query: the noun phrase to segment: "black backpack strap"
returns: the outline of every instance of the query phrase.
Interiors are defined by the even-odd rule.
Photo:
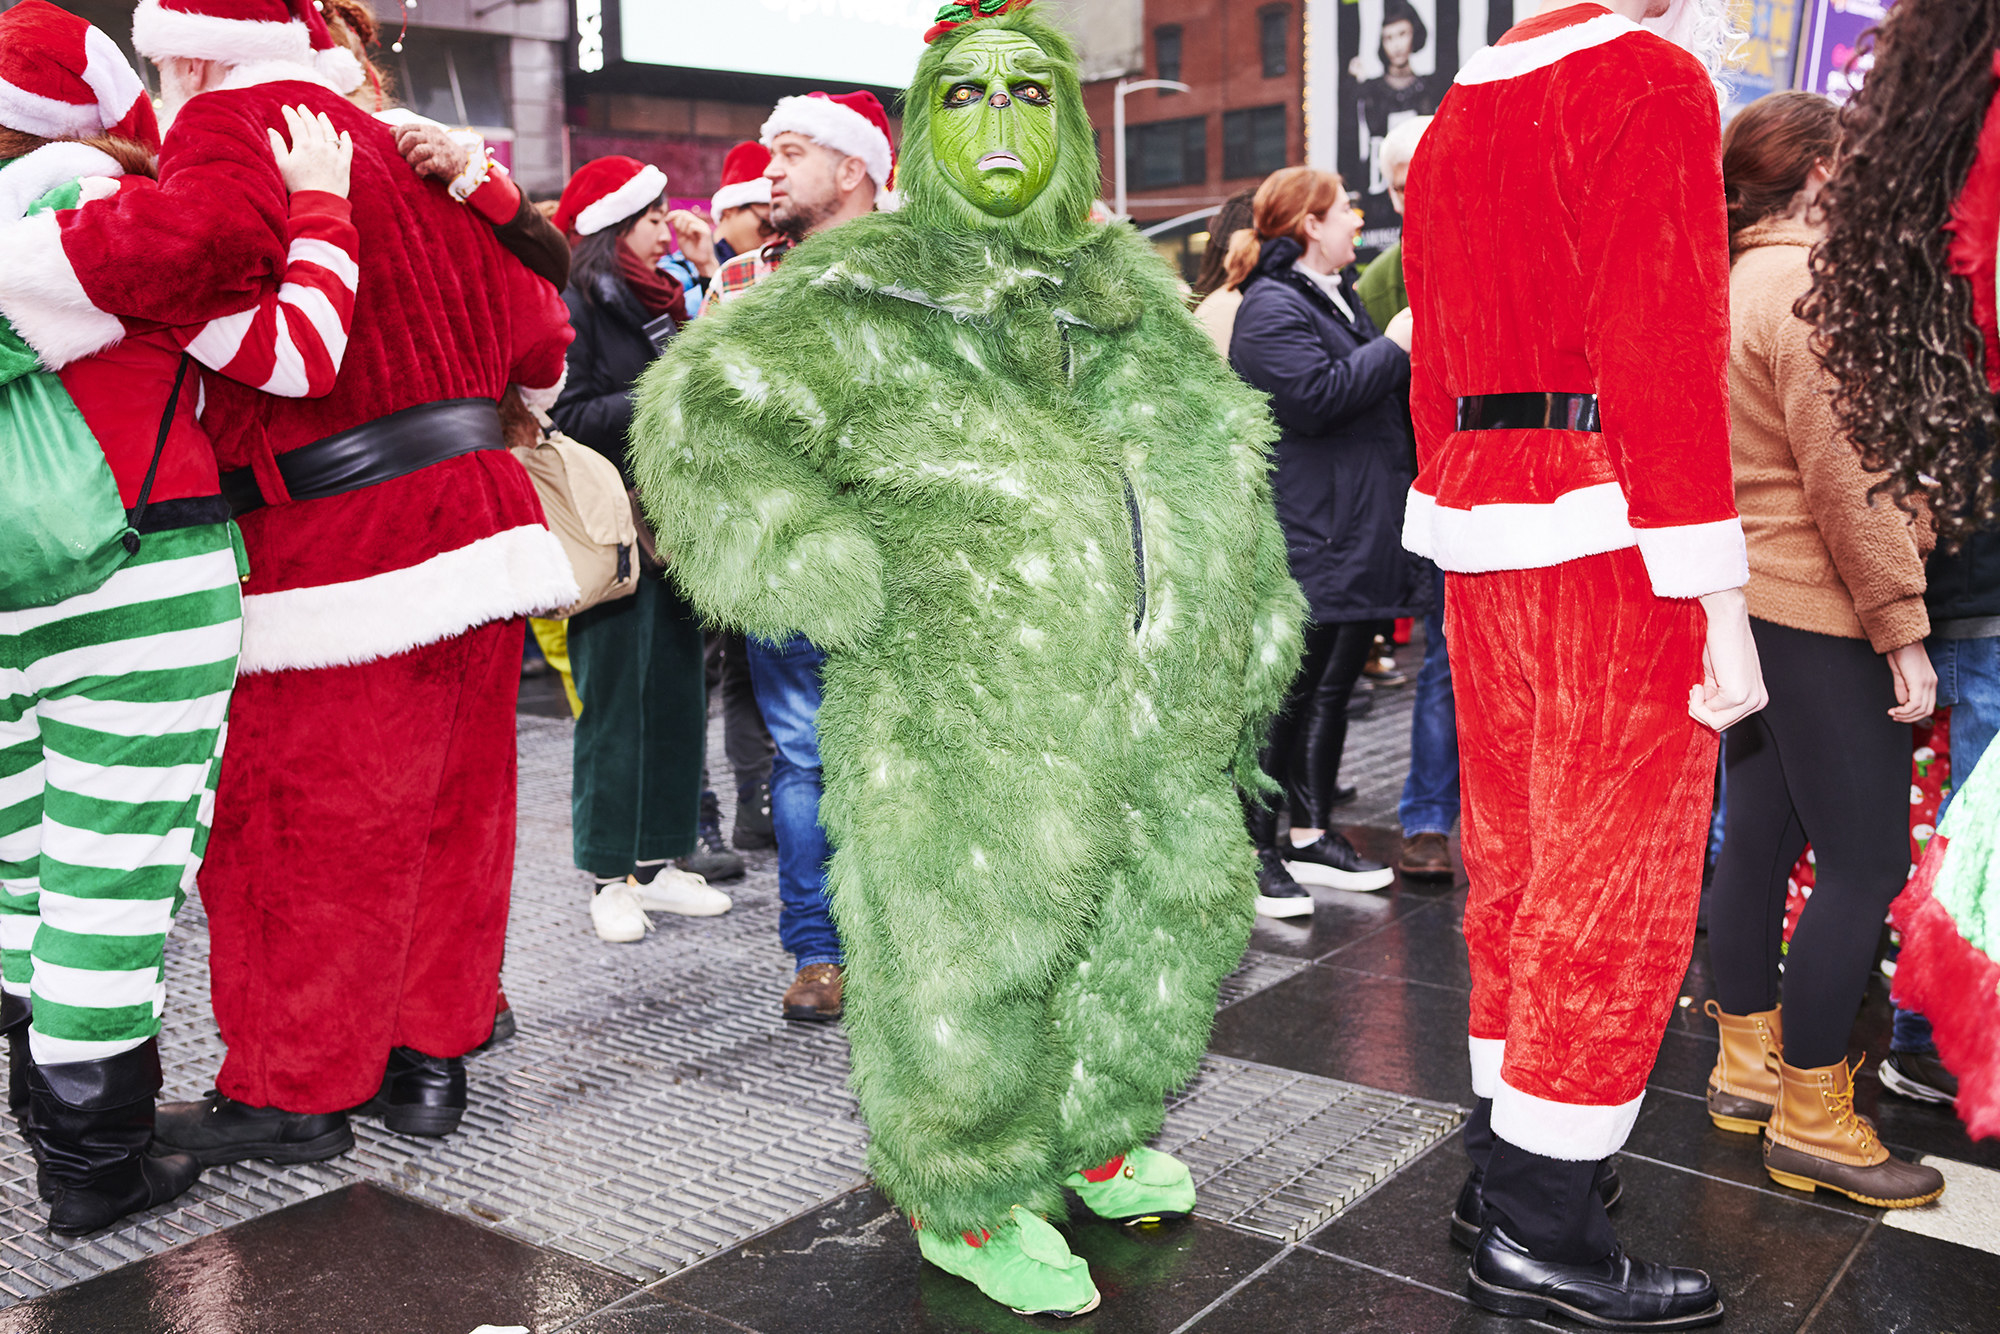
[[[128,530],[122,539],[129,555],[138,553],[141,540],[137,527],[143,520],[154,484],[158,467],[177,412],[178,403],[191,359],[184,351],[179,361],[171,392],[158,427],[155,448],[139,492]]]

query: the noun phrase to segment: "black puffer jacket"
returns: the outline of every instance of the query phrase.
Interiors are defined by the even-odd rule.
[[[631,394],[633,385],[657,354],[644,328],[650,318],[625,282],[614,274],[576,275],[563,295],[576,336],[567,353],[567,372],[563,389],[550,414],[565,434],[615,461],[628,487],[634,485],[627,461],[628,435],[633,410]]]
[[[1404,413],[1410,377],[1410,356],[1378,333],[1349,282],[1343,289],[1354,315],[1344,315],[1315,280],[1294,268],[1302,248],[1289,237],[1265,242],[1257,266],[1246,280],[1231,342],[1230,363],[1247,382],[1268,394],[1281,435],[1275,447],[1274,500],[1287,540],[1292,573],[1305,591],[1315,623],[1380,620],[1414,614],[1423,600],[1414,559],[1402,547],[1401,532],[1407,492],[1413,479]]]

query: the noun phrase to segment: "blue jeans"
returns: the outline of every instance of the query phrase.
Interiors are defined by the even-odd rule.
[[[821,671],[826,655],[801,635],[778,645],[750,637],[745,643],[755,697],[775,746],[770,782],[773,823],[777,844],[780,903],[779,939],[800,968],[819,963],[842,964],[843,952],[825,894],[826,865],[832,851],[818,816],[823,783],[815,722],[822,698]]]
[[[1443,572],[1433,565],[1433,600],[1425,619],[1425,653],[1418,673],[1411,722],[1411,759],[1399,807],[1399,821],[1406,837],[1426,832],[1449,834],[1460,814],[1459,758],[1454,697],[1443,626],[1445,583]]]
[[[1938,679],[1937,706],[1951,708],[1950,762],[1954,790],[1969,776],[2000,728],[2000,637],[1969,639],[1929,639],[1926,646]],[[1934,1049],[1931,1025],[1923,1015],[1897,1008],[1893,1016],[1891,1051],[1922,1052]],[[1953,794],[1948,791],[1939,809],[1940,826]]]

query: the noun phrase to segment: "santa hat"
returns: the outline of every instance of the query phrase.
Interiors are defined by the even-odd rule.
[[[343,95],[358,87],[364,78],[361,64],[351,51],[334,43],[315,0],[140,0],[134,19],[133,40],[139,53],[157,62],[169,58],[209,60],[231,66],[276,63],[307,66]]]
[[[157,151],[160,137],[153,108],[142,83],[109,36],[86,21],[43,0],[26,0],[0,15],[0,126],[45,139],[87,137],[109,132],[136,140]]]
[[[949,0],[938,13],[933,27],[924,34],[924,43],[929,44],[963,24],[994,17],[1013,11],[1025,9],[1033,0]]]
[[[577,171],[566,185],[551,222],[567,235],[590,236],[641,212],[663,195],[669,180],[658,167],[624,156],[609,156],[592,160]]]
[[[834,95],[819,91],[781,99],[761,129],[761,143],[768,149],[778,134],[795,132],[830,150],[861,159],[877,188],[877,204],[891,206],[895,155],[887,113],[873,93],[862,91]]]
[[[734,146],[728,153],[724,162],[721,185],[711,200],[710,217],[717,220],[725,210],[758,203],[768,204],[771,200],[770,182],[764,173],[771,159],[770,149],[759,143],[746,141]]]

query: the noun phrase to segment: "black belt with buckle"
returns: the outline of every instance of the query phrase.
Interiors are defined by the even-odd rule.
[[[1522,392],[1465,396],[1457,400],[1457,429],[1461,431],[1535,429],[1601,432],[1597,395],[1592,394]]]
[[[276,464],[293,501],[315,499],[347,493],[401,477],[442,461],[480,450],[506,448],[497,403],[481,397],[416,405],[276,456]],[[220,487],[235,517],[269,504],[250,468],[223,472]]]

